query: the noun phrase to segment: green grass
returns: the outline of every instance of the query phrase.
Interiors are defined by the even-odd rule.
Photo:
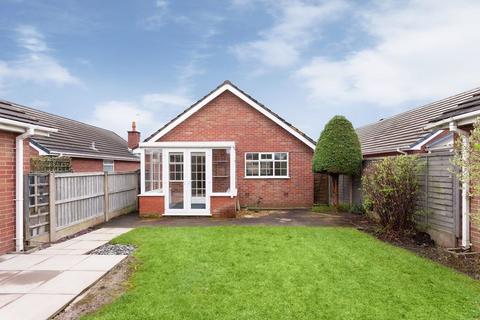
[[[375,319],[478,319],[480,315],[480,284],[461,274],[399,248],[383,243],[368,235],[348,228],[262,227],[193,227],[189,228],[140,228],[121,236],[116,242],[136,244],[138,248],[135,255],[139,262],[138,269],[131,280],[132,288],[112,304],[103,308],[86,319]]]

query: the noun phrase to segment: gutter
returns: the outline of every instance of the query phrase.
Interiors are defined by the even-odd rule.
[[[462,167],[462,174],[465,178],[463,179],[462,186],[462,193],[461,191],[462,199],[462,248],[466,250],[470,249],[471,245],[470,240],[470,201],[469,193],[470,185],[468,177],[468,172],[466,167]],[[464,162],[467,162],[469,157],[469,136],[468,132],[457,127],[456,122],[452,121],[449,124],[449,130],[456,133],[460,135],[462,140],[462,157]]]
[[[409,154],[406,152],[401,150],[399,146],[396,150],[397,152],[401,154],[405,155]]]

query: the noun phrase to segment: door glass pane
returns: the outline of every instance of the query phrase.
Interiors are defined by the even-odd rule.
[[[169,155],[169,209],[184,209],[184,183],[183,178],[184,164],[183,153],[175,153],[171,152]]]
[[[206,154],[203,152],[196,152],[191,154],[191,209],[206,209]]]

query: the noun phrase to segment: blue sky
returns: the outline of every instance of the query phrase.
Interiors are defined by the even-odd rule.
[[[224,80],[228,79],[316,139],[326,121],[336,114],[346,115],[356,127],[428,102],[480,86],[480,21],[480,2],[475,0],[444,1],[440,7],[437,0],[397,1],[232,0],[214,1],[149,0],[142,1],[0,0],[0,98],[112,129],[124,136],[132,120],[136,119],[144,137],[208,92]]]

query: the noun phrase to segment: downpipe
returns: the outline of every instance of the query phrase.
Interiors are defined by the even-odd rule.
[[[470,239],[470,200],[469,195],[470,183],[468,177],[468,168],[462,166],[462,175],[464,178],[462,184],[462,193],[461,191],[462,199],[462,241],[461,245],[464,250],[468,250],[471,246]],[[454,122],[450,122],[449,126],[449,130],[456,133],[460,135],[462,140],[462,158],[464,162],[468,162],[469,154],[469,136],[468,132],[457,127],[457,124]]]
[[[16,196],[15,200],[16,204],[16,231],[15,242],[16,252],[20,252],[24,250],[24,218],[24,212],[23,208],[24,200],[23,194],[24,170],[23,166],[24,164],[23,157],[24,159],[24,139],[28,138],[34,134],[34,128],[29,128],[26,132],[16,137]]]

